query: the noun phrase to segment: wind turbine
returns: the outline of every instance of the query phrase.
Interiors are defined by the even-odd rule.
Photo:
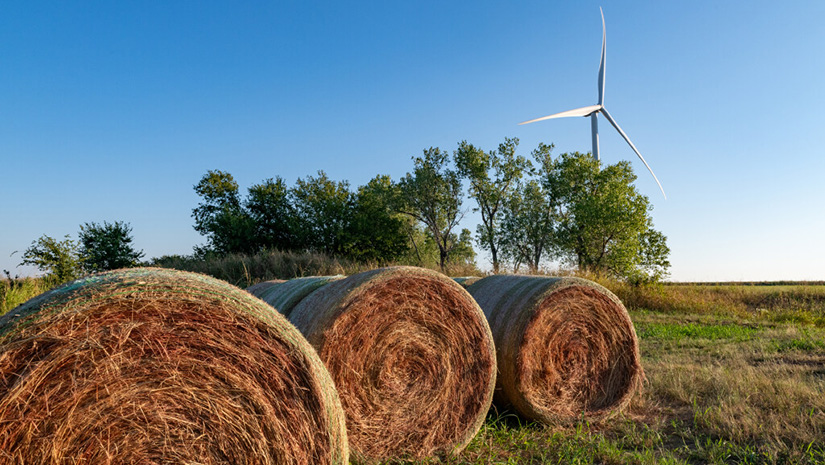
[[[600,6],[603,29],[603,37],[601,53],[601,57],[598,80],[598,104],[566,111],[518,123],[522,125],[550,119],[566,117],[584,116],[585,117],[589,116],[591,120],[592,144],[592,153],[595,160],[600,161],[599,148],[598,119],[598,114],[601,113],[621,135],[628,144],[638,156],[647,168],[660,188],[665,199],[667,198],[661,184],[648,164],[626,134],[611,116],[604,105],[605,79],[606,37],[606,30],[603,12]]]

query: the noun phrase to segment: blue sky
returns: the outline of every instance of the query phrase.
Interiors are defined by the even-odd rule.
[[[825,152],[821,144],[825,122],[823,81],[825,37],[825,1],[559,2],[528,2],[100,2],[6,2],[0,18],[0,268],[27,275],[32,269],[17,266],[22,252],[40,235],[75,237],[81,223],[123,220],[132,224],[135,244],[150,256],[188,253],[204,240],[192,228],[191,211],[199,201],[192,188],[208,169],[228,170],[243,188],[277,175],[289,183],[323,169],[331,178],[361,185],[379,173],[398,179],[412,168],[411,158],[432,145],[453,151],[461,139],[490,150],[507,137],[518,137],[525,156],[540,142],[555,143],[555,153],[590,150],[590,124],[586,118],[571,118],[518,126],[519,121],[596,103],[601,31],[599,6],[603,6],[607,28],[606,106],[652,166],[669,196],[664,200],[652,178],[618,134],[601,120],[601,148],[603,163],[631,160],[639,177],[636,187],[654,203],[653,220],[671,245],[672,281],[825,280],[825,214]],[[464,226],[475,229],[473,215]]]

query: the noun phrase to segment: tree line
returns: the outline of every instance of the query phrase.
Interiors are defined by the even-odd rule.
[[[331,180],[324,171],[297,180],[291,188],[281,177],[268,178],[248,188],[244,196],[231,173],[210,169],[193,188],[201,200],[192,212],[194,228],[206,238],[206,244],[194,247],[194,256],[204,259],[233,253],[253,254],[268,250],[315,252],[363,263],[399,263],[446,268],[451,264],[475,264],[474,243],[489,253],[492,271],[536,272],[552,261],[587,272],[635,281],[655,281],[667,276],[669,250],[665,235],[653,228],[650,199],[636,191],[634,171],[626,160],[604,167],[588,154],[570,153],[552,156],[553,145],[541,143],[527,157],[517,154],[519,139],[507,138],[495,149],[487,151],[462,140],[452,154],[433,146],[412,159],[413,169],[395,182],[389,175],[377,175],[366,184],[353,189],[348,182]],[[143,253],[133,248],[129,223],[81,224],[78,242],[67,236],[62,241],[43,235],[23,253],[22,265],[34,265],[60,282],[85,273],[138,265]],[[463,203],[468,196],[481,220],[475,231],[457,228],[468,210]]]
[[[529,270],[534,273],[551,260],[585,271],[631,280],[657,280],[667,275],[669,249],[664,235],[653,227],[650,201],[632,185],[636,177],[628,161],[603,167],[588,154],[566,153],[553,157],[553,145],[540,143],[529,158],[517,154],[518,139],[508,138],[495,149],[486,151],[462,140],[452,154],[435,147],[424,150],[421,156],[413,157],[413,169],[395,182],[388,175],[377,175],[365,185],[352,190],[348,182],[331,180],[323,171],[299,180],[290,188],[281,177],[269,178],[248,188],[244,199],[231,173],[216,170],[207,172],[194,188],[201,200],[192,213],[196,230],[206,237],[207,243],[196,248],[197,254],[255,253],[265,250],[313,251],[359,261],[423,263],[433,259],[443,270],[449,263],[472,262],[475,256],[471,231],[457,227],[468,210],[463,207],[466,196],[473,200],[482,222],[476,227],[475,244],[489,253],[493,272]]]

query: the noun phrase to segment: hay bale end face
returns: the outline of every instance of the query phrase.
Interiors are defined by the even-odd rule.
[[[5,463],[152,463],[347,464],[348,454],[343,414],[333,383],[314,350],[285,319],[255,297],[224,282],[199,274],[157,269],[131,269],[105,273],[74,281],[33,299],[0,318],[0,451]]]
[[[485,278],[468,287],[469,292],[481,306],[490,324],[496,345],[499,372],[495,400],[499,405],[510,405],[527,418],[548,423],[569,421],[584,417],[595,420],[607,417],[623,409],[639,386],[643,375],[636,334],[628,313],[618,298],[605,288],[595,283],[580,278],[553,278],[526,276],[499,275]]]
[[[353,456],[360,462],[374,462],[389,459],[412,459],[453,454],[462,450],[481,427],[491,402],[495,379],[495,352],[490,331],[481,309],[460,285],[438,272],[411,267],[392,267],[360,273],[328,284],[301,301],[292,311],[290,319],[316,348],[335,381],[346,414],[348,435]]]
[[[292,279],[260,290],[255,295],[267,303],[287,318],[298,303],[309,295],[327,284],[345,278],[341,275],[331,276],[305,277]]]

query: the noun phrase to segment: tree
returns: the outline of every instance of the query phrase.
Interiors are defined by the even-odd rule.
[[[267,179],[261,183],[254,185],[248,189],[248,195],[244,205],[254,225],[254,237],[257,249],[269,249],[290,250],[297,246],[295,238],[295,210],[290,200],[288,187],[281,177]]]
[[[497,151],[485,152],[464,141],[459,144],[459,148],[454,152],[454,160],[459,173],[470,181],[470,196],[476,200],[479,207],[473,210],[481,213],[482,222],[477,229],[477,239],[482,248],[490,251],[493,270],[496,274],[499,270],[499,251],[502,239],[500,224],[501,219],[500,210],[510,196],[525,170],[530,167],[530,162],[523,157],[514,155],[519,142],[517,138],[506,138],[504,143],[500,144]]]
[[[352,216],[346,230],[346,254],[349,258],[360,261],[395,261],[407,254],[410,248],[407,229],[407,218],[395,212],[395,207],[398,201],[399,191],[398,186],[394,184],[389,176],[379,175],[369,181],[367,185],[360,187],[354,197]]]
[[[534,273],[538,271],[542,259],[547,256],[552,243],[554,223],[554,218],[552,208],[549,203],[549,197],[540,184],[536,180],[532,179],[519,185],[504,203],[501,224],[501,248],[503,257],[513,264],[513,268],[516,273],[522,264],[526,264],[529,270]]]
[[[329,179],[324,171],[318,171],[318,177],[307,176],[306,180],[300,178],[290,193],[294,205],[299,235],[296,239],[304,248],[321,252],[335,256],[343,256],[346,250],[347,231],[352,215],[353,196],[349,189],[349,183],[345,181],[335,182]]]
[[[80,226],[79,238],[80,246],[80,254],[85,269],[92,272],[103,271],[136,266],[144,255],[143,251],[136,251],[132,245],[131,226],[127,223],[116,221],[111,224],[105,221],[102,225],[94,223],[86,223]]]
[[[458,172],[447,167],[448,153],[432,147],[424,151],[423,157],[414,157],[414,173],[407,173],[399,184],[403,204],[400,211],[423,223],[438,246],[440,268],[444,270],[451,251],[456,245],[458,238],[452,232],[464,216],[461,210],[462,198],[461,180]]]
[[[193,210],[192,215],[195,220],[194,229],[207,237],[208,243],[206,249],[201,251],[211,250],[220,254],[233,253],[252,253],[257,251],[259,242],[255,240],[255,223],[246,210],[242,206],[238,190],[238,186],[231,174],[216,170],[210,170],[194,187],[195,192],[202,198],[201,203]]]
[[[652,220],[649,214],[652,208],[647,197],[640,194],[632,183],[636,178],[629,163],[625,161],[600,169],[600,164],[589,155],[578,153],[563,154],[556,160],[547,160],[542,173],[542,186],[548,193],[558,219],[553,240],[557,257],[585,271],[608,274],[623,278],[646,275],[653,271],[660,277],[666,275],[668,249],[665,236],[653,229]]]
[[[79,277],[83,274],[82,261],[78,253],[78,244],[66,235],[63,241],[59,241],[47,235],[44,235],[32,242],[31,246],[23,252],[21,265],[30,265],[35,266],[41,271],[47,273],[47,278],[52,279],[59,284]]]

